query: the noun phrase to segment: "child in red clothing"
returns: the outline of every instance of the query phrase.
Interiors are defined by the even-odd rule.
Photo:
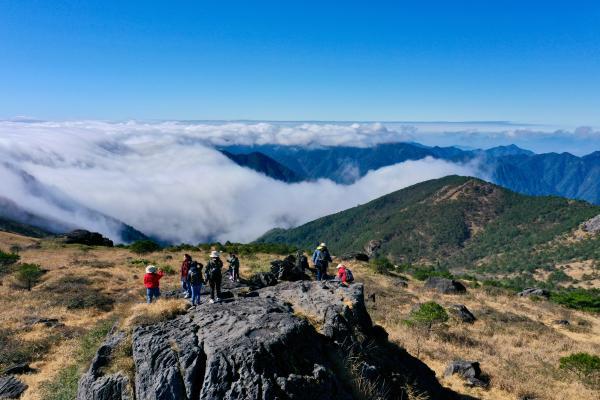
[[[340,263],[337,267],[337,278],[341,283],[342,285],[347,286],[349,282],[349,280],[347,274],[347,269],[345,265],[341,264]]]
[[[144,276],[144,284],[146,288],[147,298],[147,303],[150,304],[153,298],[157,300],[160,296],[159,283],[160,279],[164,276],[164,272],[160,269],[157,274],[157,268],[152,265],[148,265],[146,269],[146,273]]]

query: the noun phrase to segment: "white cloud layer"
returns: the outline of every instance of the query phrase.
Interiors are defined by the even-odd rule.
[[[461,165],[433,159],[406,162],[373,171],[351,185],[339,185],[327,180],[289,184],[283,183],[238,166],[209,145],[237,144],[342,145],[366,146],[384,142],[403,140],[411,129],[391,130],[379,124],[351,125],[318,124],[278,125],[263,123],[186,124],[175,122],[147,123],[112,123],[93,121],[55,122],[0,121],[0,178],[2,182],[1,196],[7,197],[29,211],[96,230],[115,238],[116,233],[110,224],[85,212],[85,206],[128,223],[146,233],[167,241],[194,243],[209,240],[250,241],[273,227],[289,227],[360,204],[390,192],[421,181],[453,174],[479,175],[476,165]],[[45,190],[55,193],[54,197],[36,193],[19,179],[14,167],[7,166],[15,166],[34,177]],[[70,204],[66,209],[56,205],[57,192]]]

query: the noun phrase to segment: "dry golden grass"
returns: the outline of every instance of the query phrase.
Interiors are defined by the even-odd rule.
[[[189,308],[189,302],[179,299],[159,299],[158,301],[149,305],[145,304],[136,304],[129,308],[128,313],[129,314],[122,325],[122,328],[128,331],[132,330],[135,326],[151,325],[171,318],[177,315],[182,314]]]
[[[444,385],[458,392],[484,399],[514,399],[528,394],[540,399],[598,399],[598,393],[569,376],[564,375],[558,368],[560,357],[580,351],[596,354],[600,354],[600,318],[596,315],[569,310],[545,301],[534,301],[505,293],[491,294],[482,289],[470,289],[466,295],[442,295],[424,289],[422,282],[410,281],[407,289],[394,286],[394,278],[381,275],[373,275],[362,263],[351,263],[357,280],[365,282],[366,295],[376,294],[376,303],[368,302],[368,309],[375,322],[384,326],[388,331],[391,339],[428,364],[436,373]],[[414,305],[431,299],[446,307],[455,304],[464,304],[479,318],[473,325],[451,321],[444,327],[429,336],[406,326],[403,322]],[[443,371],[448,362],[458,358],[480,361],[483,372],[491,377],[491,386],[489,390],[466,388],[458,377],[443,378]],[[569,319],[573,325],[566,327],[553,324],[556,319]]]

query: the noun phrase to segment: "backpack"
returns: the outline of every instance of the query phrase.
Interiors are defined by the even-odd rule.
[[[197,268],[191,268],[189,274],[189,279],[191,284],[195,286],[200,284],[203,283],[202,278],[201,271]]]
[[[354,280],[353,274],[352,273],[350,269],[346,268],[346,281],[349,282],[353,282]]]

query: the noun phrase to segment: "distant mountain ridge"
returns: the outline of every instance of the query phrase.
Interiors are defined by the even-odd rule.
[[[268,176],[274,179],[289,183],[301,181],[302,179],[292,170],[268,156],[260,152],[255,152],[234,154],[224,150],[220,152],[240,166],[246,167]]]
[[[577,229],[581,224],[600,213],[600,207],[583,202],[556,197],[524,196],[476,178],[449,176],[444,178],[423,182],[381,197],[366,204],[324,217],[292,229],[275,229],[258,238],[259,242],[283,243],[311,250],[319,241],[325,241],[335,254],[362,251],[369,242],[378,241],[380,245],[377,253],[398,262],[440,264],[460,268],[466,267],[493,268],[540,268],[551,259],[540,257],[538,262],[532,249],[547,247],[548,254],[552,254],[552,260],[586,255],[591,258],[600,256],[600,235],[577,244],[567,243],[565,248],[556,248],[550,245],[554,240]]]
[[[477,160],[483,174],[493,182],[520,193],[534,195],[554,195],[587,201],[596,204],[600,204],[600,150],[580,158],[569,153],[553,153],[537,154],[514,145],[500,146],[485,150],[463,150],[456,147],[430,147],[414,143],[387,143],[369,147],[308,147],[269,145],[245,146],[230,146],[222,149],[235,155],[251,153],[262,153],[294,172],[299,180],[315,180],[321,178],[327,178],[342,184],[350,184],[359,179],[370,171],[409,160],[417,160],[428,157],[461,163]]]

